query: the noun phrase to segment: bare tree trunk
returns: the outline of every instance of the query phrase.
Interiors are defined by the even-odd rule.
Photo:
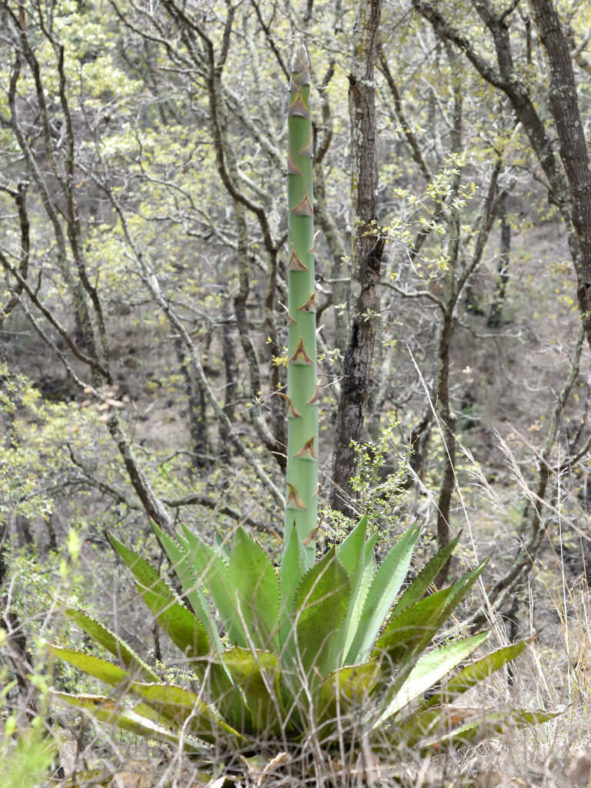
[[[549,105],[555,123],[560,145],[560,155],[569,185],[572,216],[572,220],[579,245],[579,263],[577,270],[579,281],[578,294],[580,307],[584,317],[587,339],[591,344],[591,174],[587,144],[580,112],[571,51],[568,39],[552,0],[531,0],[534,16],[550,66],[550,84]]]
[[[19,693],[23,701],[25,712],[29,722],[33,719],[37,711],[37,705],[38,691],[34,688],[30,678],[33,662],[28,646],[26,634],[18,615],[10,606],[10,595],[4,585],[8,575],[8,568],[5,552],[5,544],[8,540],[8,529],[5,527],[0,538],[0,625],[6,632],[3,650],[7,657],[11,671],[15,678]]]
[[[270,255],[265,294],[265,328],[268,341],[267,345],[270,368],[270,392],[269,406],[271,413],[271,430],[275,443],[273,454],[282,471],[286,472],[287,460],[286,448],[287,442],[287,435],[285,413],[285,402],[274,394],[284,388],[286,384],[283,367],[273,363],[273,359],[282,356],[282,348],[275,318],[276,312],[277,281],[278,275],[278,257],[276,253]]]
[[[451,407],[449,391],[449,375],[451,343],[453,331],[453,302],[444,313],[438,343],[438,348],[436,382],[436,411],[442,436],[444,448],[442,474],[440,483],[437,507],[437,520],[436,529],[438,546],[443,547],[449,543],[450,536],[449,516],[452,496],[455,484],[456,422],[456,418]],[[442,571],[439,580],[444,579],[447,571],[447,565]]]
[[[192,378],[185,354],[185,349],[180,338],[178,337],[174,341],[177,359],[181,373],[185,382],[189,422],[189,429],[192,441],[193,466],[198,469],[206,469],[209,464],[209,450],[207,434],[206,403],[202,390]]]
[[[346,251],[343,239],[335,221],[326,206],[324,172],[321,164],[317,164],[315,171],[315,218],[324,235],[332,260],[331,278],[330,282],[334,312],[334,339],[333,346],[344,354],[347,343],[348,321],[348,304],[350,296],[350,282],[346,274]]]
[[[361,441],[366,409],[377,321],[379,313],[379,281],[385,240],[379,234],[377,222],[377,197],[378,175],[377,163],[374,70],[377,54],[377,35],[381,16],[382,0],[361,0],[357,16],[349,91],[353,161],[353,190],[355,205],[354,269],[360,288],[354,312],[350,336],[344,359],[341,393],[337,416],[331,506],[351,516],[356,513],[352,501],[353,493],[350,480],[356,469],[356,455],[352,443]]]
[[[422,481],[424,474],[424,470],[428,447],[432,430],[432,420],[433,416],[431,407],[428,404],[419,422],[411,429],[409,437],[410,454],[408,462],[411,472],[407,476],[402,486],[406,489],[413,485],[416,479]]]
[[[500,207],[500,221],[501,225],[500,250],[497,269],[498,273],[496,284],[490,311],[487,322],[487,326],[491,328],[499,328],[502,318],[502,309],[505,301],[506,289],[509,278],[508,269],[509,271],[511,243],[511,227],[507,219],[506,211],[506,207],[503,202]]]
[[[225,293],[222,310],[223,322],[223,332],[222,339],[225,376],[225,384],[223,410],[230,424],[234,419],[236,399],[238,374],[238,367],[235,356],[233,332],[231,322],[233,316],[230,295]],[[222,462],[229,463],[230,458],[231,443],[225,421],[219,423],[218,454]]]

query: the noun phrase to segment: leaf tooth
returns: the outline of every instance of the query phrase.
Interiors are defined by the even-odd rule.
[[[309,120],[310,115],[309,110],[304,101],[299,91],[295,94],[295,98],[289,106],[288,111],[288,117],[301,117]]]
[[[319,386],[317,382],[316,387],[313,396],[308,400],[306,404],[316,404],[318,400],[319,390]]]
[[[293,363],[300,363],[308,365],[312,364],[312,360],[305,348],[303,339],[301,336],[298,345],[295,352],[289,360]]]
[[[306,158],[313,159],[313,139],[311,135],[306,144],[300,151],[300,155]]]
[[[302,544],[306,546],[316,541],[320,534],[321,530],[322,520],[314,530],[313,530],[303,539]]]
[[[308,193],[303,198],[295,207],[291,209],[291,213],[294,215],[310,217],[313,217],[313,210]]]
[[[306,441],[302,447],[293,457],[300,458],[308,457],[312,459],[317,459],[317,454],[315,448],[315,435]]]
[[[292,416],[295,418],[301,418],[302,416],[300,412],[296,409],[290,397],[284,393],[279,392],[281,397],[282,397],[286,400],[291,417]]]
[[[305,303],[298,307],[298,311],[315,312],[316,310],[315,299],[316,301],[316,293],[313,293],[306,301]]]
[[[289,309],[288,308],[284,303],[280,302],[278,303],[285,312],[287,317],[288,323],[294,324],[297,322],[294,318],[293,319],[289,313]]]
[[[296,252],[295,249],[292,249],[289,262],[288,270],[294,271],[307,271],[308,269],[306,265],[301,261]]]
[[[296,50],[293,63],[291,69],[291,82],[290,89],[293,90],[293,86],[310,86],[310,71],[309,60],[306,48],[304,44],[300,43]]]
[[[293,160],[289,155],[288,160],[287,175],[302,175],[302,173]]]
[[[289,507],[290,503],[294,503],[297,508],[305,510],[307,508],[300,497],[298,492],[294,485],[288,482],[287,483],[288,492],[286,505]]]

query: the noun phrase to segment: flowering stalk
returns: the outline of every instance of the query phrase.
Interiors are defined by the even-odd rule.
[[[288,347],[288,385],[286,399],[288,406],[286,521],[286,542],[294,527],[300,542],[305,545],[306,562],[312,563],[314,559],[313,533],[317,527],[318,451],[318,434],[314,246],[313,201],[313,141],[309,99],[310,89],[310,76],[308,56],[304,46],[300,45],[295,54],[292,66],[288,115],[288,226],[289,230],[288,301],[289,334]]]

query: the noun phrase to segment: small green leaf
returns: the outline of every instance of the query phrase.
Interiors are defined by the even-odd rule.
[[[99,622],[84,612],[76,609],[66,609],[66,614],[82,629],[96,641],[114,655],[119,658],[132,675],[137,675],[148,681],[158,681],[159,677],[139,657],[124,641]]]
[[[117,540],[113,535],[109,534],[109,538],[115,550],[134,575],[139,593],[161,627],[180,650],[189,657],[197,658],[207,656],[210,652],[209,639],[205,630],[195,616],[183,605],[179,602],[175,595],[150,564]]]
[[[230,573],[236,606],[241,617],[243,628],[248,634],[250,648],[267,649],[276,644],[279,608],[279,583],[276,572],[266,551],[252,539],[241,526],[236,532],[234,544],[230,556]]]
[[[377,572],[370,587],[361,616],[357,633],[346,659],[348,663],[366,660],[369,654],[379,630],[382,625],[403,582],[408,570],[419,532],[419,528],[413,528],[408,530],[390,550]]]

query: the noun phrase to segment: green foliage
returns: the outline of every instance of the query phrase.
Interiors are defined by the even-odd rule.
[[[24,735],[20,736],[13,746],[0,746],[0,759],[2,763],[2,775],[0,779],[3,788],[36,788],[47,776],[47,772],[55,756],[55,747],[53,741],[42,734],[40,725],[33,725]],[[39,718],[35,722],[40,723]]]
[[[435,555],[402,592],[419,532],[415,527],[402,535],[376,569],[372,538],[368,539],[365,517],[342,543],[306,570],[294,537],[287,545],[281,568],[274,567],[263,549],[240,527],[229,554],[212,547],[187,529],[176,541],[155,529],[183,590],[179,598],[148,563],[111,536],[112,544],[135,578],[140,595],[184,657],[188,679],[197,691],[161,682],[158,669],[150,667],[119,638],[82,611],[69,610],[67,614],[95,640],[117,658],[116,662],[68,648],[51,646],[52,654],[114,688],[110,696],[56,694],[63,700],[127,730],[196,750],[201,740],[231,751],[271,740],[301,741],[309,730],[318,730],[322,742],[329,747],[336,742],[336,731],[353,746],[362,735],[423,746],[462,743],[506,724],[540,722],[553,715],[514,710],[506,714],[483,715],[449,726],[449,702],[513,659],[523,650],[525,643],[498,650],[448,677],[486,641],[488,632],[441,642],[442,629],[485,567],[482,563],[449,587],[424,596],[458,540]],[[211,635],[215,611],[224,624],[225,638]],[[437,694],[427,695],[437,685]]]

